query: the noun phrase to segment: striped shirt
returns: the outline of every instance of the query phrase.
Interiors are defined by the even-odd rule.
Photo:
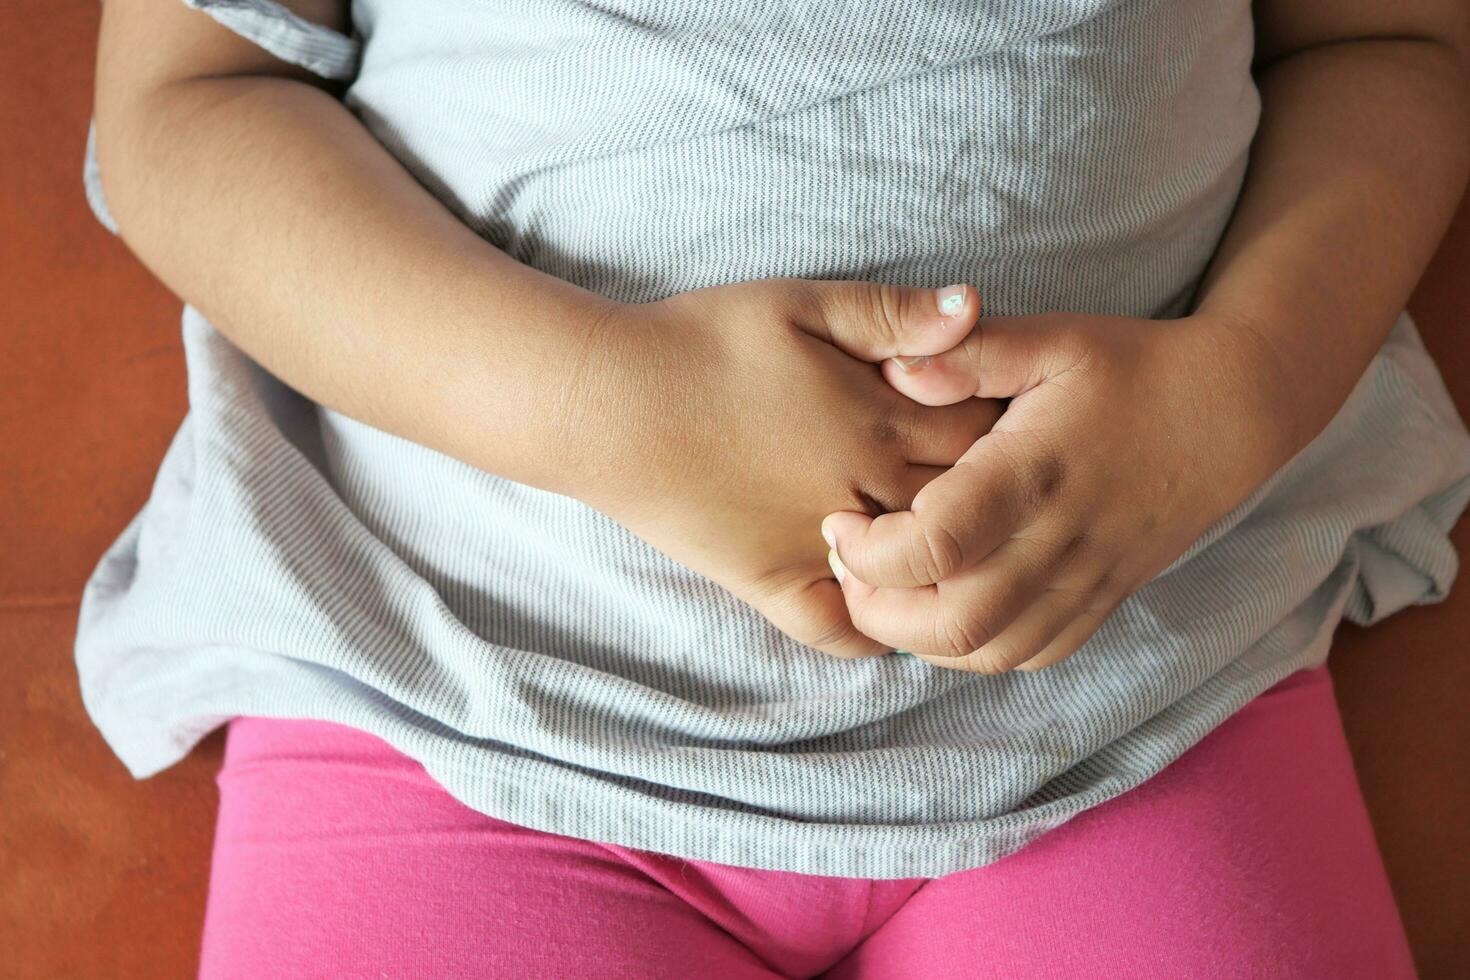
[[[191,403],[145,506],[101,559],[84,592],[76,652],[85,704],[109,744],[139,778],[178,761],[200,737],[237,714],[323,719],[370,731],[421,762],[452,795],[487,814],[541,830],[747,867],[869,878],[937,876],[985,864],[1150,777],[1256,695],[1293,671],[1321,664],[1339,619],[1369,624],[1407,605],[1442,599],[1457,569],[1447,532],[1470,498],[1470,438],[1405,314],[1339,413],[1315,441],[1115,612],[1079,654],[1046,671],[985,676],[938,668],[912,657],[837,660],[795,643],[730,594],[579,501],[511,482],[311,403],[280,384],[187,306],[182,317]],[[1249,0],[1058,0],[1027,3],[720,0],[356,0],[351,36],[306,24],[267,0],[187,0],[285,60],[350,83],[345,102],[368,129],[471,228],[518,260],[619,301],[642,302],[713,284],[774,276],[979,286],[990,314],[1017,315],[1063,310],[1169,319],[1184,313],[1238,196],[1258,115]],[[110,223],[89,149],[87,191],[100,220]]]

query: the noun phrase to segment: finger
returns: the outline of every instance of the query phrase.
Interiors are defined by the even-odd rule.
[[[1027,609],[1043,591],[1051,573],[1050,562],[1029,542],[1016,540],[979,565],[939,584],[906,589],[873,587],[849,571],[843,578],[843,591],[852,623],[862,634],[922,657],[933,657],[957,668],[989,673],[1010,669],[1014,664],[990,658],[984,649]]]
[[[1002,413],[1004,403],[991,399],[969,398],[958,403],[934,408],[914,404],[901,423],[907,439],[906,444],[909,462],[941,466],[952,466],[968,451],[978,439],[990,431]]]
[[[954,347],[969,333],[980,315],[980,298],[973,286],[958,284],[935,289],[851,280],[793,280],[798,305],[791,314],[798,327],[860,359],[874,363],[900,355],[934,355]]]
[[[763,605],[762,611],[773,624],[800,643],[839,658],[854,659],[891,653],[892,648],[861,634],[851,621],[841,589],[833,577],[814,580],[777,596]]]
[[[943,581],[984,559],[1019,527],[1027,515],[1027,505],[1013,466],[1003,453],[979,451],[986,443],[986,436],[954,467],[923,486],[908,510],[882,515],[875,520],[849,510],[828,515],[821,524],[824,536],[858,578],[873,585],[905,589]]]
[[[1116,608],[1114,604],[1108,607],[1087,609],[1079,615],[1036,655],[1019,665],[1017,669],[1030,672],[1044,669],[1072,656],[1091,638]]]
[[[991,641],[970,656],[982,658],[987,664],[1004,665],[1006,669],[1020,667],[1033,659],[1054,640],[1087,609],[1092,596],[1080,590],[1062,588],[1054,585],[1039,596]]]
[[[883,361],[882,373],[890,385],[906,396],[924,405],[949,405],[976,396],[988,398],[1013,398],[1078,363],[1077,346],[1060,327],[1062,321],[1049,317],[1027,317],[985,317],[956,347],[927,358]]]

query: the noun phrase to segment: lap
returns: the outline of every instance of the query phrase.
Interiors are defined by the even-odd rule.
[[[830,980],[895,975],[898,964],[925,978],[1146,976],[1203,978],[1246,977],[1388,980],[1414,977],[1407,944],[1356,781],[1327,674],[1320,670],[1296,675],[1251,703],[1159,775],[1138,788],[1078,817],[1001,862],[926,882],[883,926],[826,975]]]
[[[242,718],[231,724],[220,782],[221,802],[205,924],[201,972],[202,978],[431,976],[437,978],[541,976],[564,978],[729,977],[734,980],[777,977],[750,952],[661,885],[595,843],[535,831],[479,814],[452,799],[416,764],[372,736],[336,725]]]
[[[374,737],[332,724],[243,719],[232,724],[220,778],[221,804],[205,929],[202,976],[373,976],[744,977],[823,976],[836,980],[860,977],[1009,978],[1115,975],[1297,978],[1412,977],[1406,944],[1363,807],[1325,670],[1299,675],[1253,702],[1162,773],[995,864],[927,881],[877,882],[735,868],[543,833],[479,814],[454,800],[417,765]]]

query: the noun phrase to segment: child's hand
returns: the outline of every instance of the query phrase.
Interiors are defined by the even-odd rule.
[[[854,631],[819,535],[821,517],[837,509],[873,512],[906,509],[919,489],[959,458],[998,416],[998,403],[969,397],[947,407],[924,407],[885,384],[878,362],[899,354],[933,354],[949,349],[971,332],[981,303],[974,289],[965,285],[948,302],[935,290],[857,282],[778,278],[701,289],[652,303],[614,306],[599,322],[570,381],[569,429],[581,433],[573,492],[667,554],[733,591],[796,640],[837,656],[884,654],[891,649]]]
[[[895,387],[925,405],[952,404],[975,396],[1012,399],[991,432],[979,439],[958,465],[924,488],[909,509],[876,518],[858,513],[833,513],[822,526],[840,558],[845,596],[854,625],[863,633],[938,665],[986,673],[1045,667],[1074,653],[1125,598],[1172,563],[1206,530],[1288,460],[1296,444],[1280,411],[1272,409],[1270,361],[1250,331],[1200,319],[1157,321],[1067,314],[985,319],[963,345],[919,365],[884,364],[884,374]]]

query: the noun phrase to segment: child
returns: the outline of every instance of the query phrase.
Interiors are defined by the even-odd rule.
[[[231,718],[203,972],[575,976],[1409,976],[1412,972],[1320,667],[1339,617],[1365,622],[1444,594],[1456,564],[1445,533],[1470,498],[1470,442],[1402,308],[1466,180],[1464,27],[1451,0],[1382,9],[1368,0],[1210,4],[1100,0],[1023,4],[358,1],[189,0],[106,0],[99,64],[92,199],[144,261],[184,298],[191,409],[145,508],[101,562],[86,591],[77,651],[88,710],[136,776],[156,772]]]

